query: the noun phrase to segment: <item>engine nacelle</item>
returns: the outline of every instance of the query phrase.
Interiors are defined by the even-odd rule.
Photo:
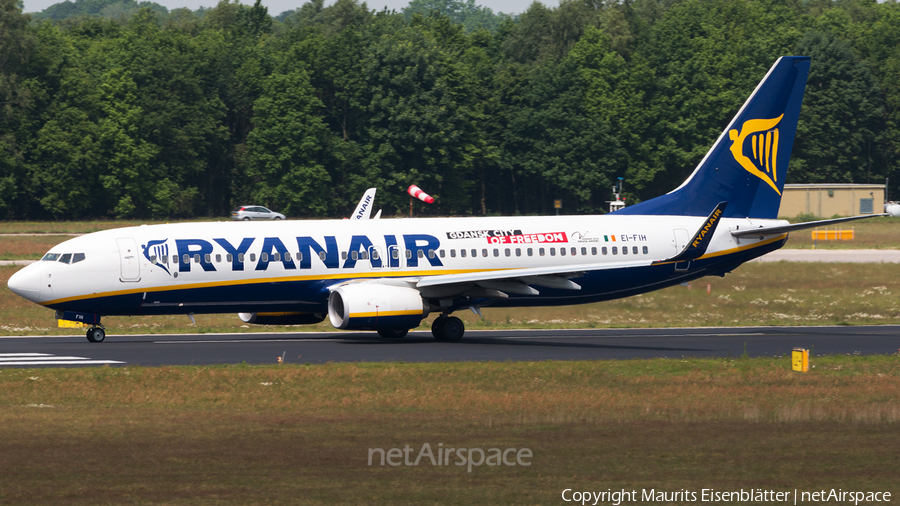
[[[238,313],[239,318],[246,323],[265,325],[286,325],[315,324],[325,320],[325,314],[319,313],[279,312],[272,312],[270,313]]]
[[[423,318],[428,315],[428,306],[423,300],[418,290],[409,287],[385,285],[374,283],[357,283],[338,287],[330,293],[328,305],[328,313],[331,324],[338,329],[368,330],[387,329],[409,329],[418,326]]]

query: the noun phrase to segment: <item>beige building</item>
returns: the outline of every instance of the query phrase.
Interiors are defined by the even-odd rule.
[[[885,200],[885,184],[785,184],[778,216],[786,218],[795,217],[800,214],[810,214],[821,217],[828,218],[835,215],[850,216],[865,214],[882,213]]]

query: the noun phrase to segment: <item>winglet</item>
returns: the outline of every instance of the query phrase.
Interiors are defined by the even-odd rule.
[[[352,220],[365,220],[369,219],[376,191],[376,187],[367,189],[350,218]]]
[[[674,257],[668,259],[655,262],[654,264],[686,261],[696,259],[704,255],[719,223],[724,214],[728,202],[720,202],[710,214],[703,224],[698,230],[692,239],[680,253]]]

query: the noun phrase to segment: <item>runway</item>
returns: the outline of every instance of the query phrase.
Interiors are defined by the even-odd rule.
[[[837,326],[833,327],[768,327],[530,330],[470,331],[462,341],[455,343],[436,342],[428,331],[417,331],[400,340],[384,340],[374,333],[279,333],[109,336],[104,343],[89,344],[84,337],[0,337],[0,367],[155,366],[173,365],[274,364],[282,356],[285,363],[318,364],[330,362],[398,362],[592,360],[645,358],[718,357],[739,357],[746,351],[750,357],[789,355],[794,346],[810,349],[813,356],[825,354],[897,354],[900,347],[900,326]]]

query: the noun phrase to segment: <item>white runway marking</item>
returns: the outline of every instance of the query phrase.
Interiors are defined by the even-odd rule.
[[[5,354],[0,354],[0,366],[9,365],[91,365],[114,364],[121,364],[126,362],[109,360],[93,360],[89,358],[72,356],[57,356],[49,354],[35,353],[7,353]]]

